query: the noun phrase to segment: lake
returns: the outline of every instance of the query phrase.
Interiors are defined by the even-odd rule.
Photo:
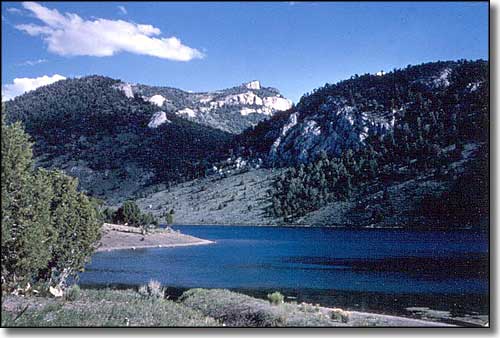
[[[415,231],[396,229],[371,229],[359,230],[332,228],[250,227],[227,226],[173,226],[183,233],[215,241],[215,244],[189,247],[126,250],[97,253],[81,277],[80,284],[88,286],[127,286],[144,284],[154,278],[167,286],[174,297],[187,288],[227,288],[263,298],[267,292],[279,290],[291,300],[311,302],[329,306],[340,306],[350,309],[400,314],[409,306],[426,306],[434,309],[449,310],[455,313],[488,313],[488,234],[467,230],[448,232]]]

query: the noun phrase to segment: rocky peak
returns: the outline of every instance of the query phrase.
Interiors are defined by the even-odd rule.
[[[292,107],[292,102],[281,95],[278,89],[267,87],[263,87],[258,79],[231,88],[208,92],[189,92],[174,88],[142,85],[120,82],[113,87],[121,91],[128,99],[139,97],[160,109],[186,119],[231,133],[240,133],[245,129],[253,126],[260,121],[272,116],[277,112],[287,110]],[[159,115],[152,118],[150,128],[156,128],[158,124],[155,119],[163,123],[163,115]]]
[[[261,86],[260,81],[256,80],[254,80],[244,84],[245,87],[249,89],[258,90],[262,89],[261,88]]]

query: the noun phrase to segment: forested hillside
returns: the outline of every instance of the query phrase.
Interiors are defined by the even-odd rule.
[[[284,103],[277,90],[261,87],[257,81],[214,93],[188,93],[174,88],[131,85],[108,78],[97,76],[61,81],[21,96],[6,104],[8,122],[21,121],[35,138],[38,166],[61,168],[80,179],[81,187],[115,205],[127,198],[148,197],[145,187],[158,183],[157,189],[165,189],[174,184],[209,175],[214,185],[199,191],[224,191],[229,176],[241,174],[255,168],[280,169],[272,173],[272,180],[263,180],[268,190],[267,196],[258,193],[259,209],[254,209],[252,190],[240,200],[238,210],[252,210],[256,222],[319,225],[384,226],[447,226],[454,222],[466,227],[488,224],[489,172],[489,67],[487,61],[462,61],[428,63],[375,74],[357,75],[335,84],[327,84],[302,97],[295,107]],[[248,109],[267,109],[261,96],[283,111],[275,111],[256,125],[237,135],[224,132],[226,122],[239,129],[239,120],[229,118],[237,106],[240,119]],[[196,205],[201,224],[207,213],[224,213],[225,200],[213,195],[217,208]],[[165,212],[152,198],[147,200],[161,214]],[[207,106],[219,107],[208,114],[202,112]],[[166,208],[176,207],[177,203],[174,198]],[[217,113],[217,120],[202,120]],[[192,213],[192,207],[188,210],[179,210],[179,214]],[[213,122],[219,129],[208,127]]]
[[[245,132],[239,139],[239,154],[246,156],[259,156],[270,166],[293,167],[277,178],[271,192],[272,203],[271,214],[292,222],[335,201],[359,200],[371,190],[382,192],[381,199],[389,199],[388,188],[398,183],[425,177],[424,181],[438,181],[442,185],[433,190],[424,189],[414,202],[419,204],[413,212],[432,217],[437,224],[453,220],[468,224],[486,220],[488,216],[488,146],[489,129],[488,80],[488,63],[483,61],[459,61],[430,63],[398,70],[382,75],[355,75],[351,79],[332,85],[328,84],[303,97],[294,109],[268,120]],[[369,205],[359,207],[367,207],[367,222],[381,222],[389,207],[374,202],[373,208]]]
[[[38,164],[47,167],[55,167],[62,168],[72,175],[79,177],[83,188],[101,197],[107,197],[115,192],[117,197],[123,199],[141,187],[156,182],[172,182],[186,180],[203,174],[209,162],[220,159],[225,143],[230,140],[230,134],[186,120],[172,113],[162,112],[159,107],[137,96],[129,98],[120,90],[114,87],[119,81],[99,76],[84,77],[86,78],[64,80],[38,89],[6,102],[6,116],[7,122],[21,121],[35,140],[35,154],[38,158]]]

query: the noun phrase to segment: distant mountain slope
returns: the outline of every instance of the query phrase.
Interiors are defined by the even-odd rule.
[[[349,79],[332,85],[328,84],[302,97],[294,109],[278,114],[239,135],[239,153],[245,156],[258,156],[273,165],[287,165],[310,162],[318,157],[321,152],[337,156],[347,149],[355,150],[365,147],[370,136],[381,135],[394,130],[395,126],[413,129],[418,128],[417,115],[422,111],[430,112],[421,123],[432,125],[432,119],[439,120],[440,124],[433,127],[450,130],[452,123],[459,126],[461,136],[469,139],[480,138],[485,141],[484,132],[488,127],[488,106],[487,102],[488,80],[488,65],[486,61],[460,62],[436,62],[413,66],[380,75],[356,75]],[[442,145],[449,140],[445,137]]]
[[[130,98],[138,96],[145,100],[153,103],[164,110],[198,123],[228,132],[237,134],[280,111],[284,111],[290,109],[292,105],[291,101],[283,97],[276,88],[262,87],[259,81],[253,81],[232,88],[211,92],[194,93],[168,87],[159,87],[118,82],[115,86],[123,91],[126,96]]]
[[[236,146],[233,153],[246,163],[262,163],[269,167],[289,167],[270,184],[269,196],[272,205],[266,212],[288,223],[297,223],[329,225],[421,227],[426,228],[487,227],[489,220],[489,175],[488,168],[489,154],[489,62],[460,60],[456,62],[437,62],[413,66],[387,73],[357,76],[333,85],[328,84],[303,97],[294,109],[278,114],[237,136]]]
[[[231,139],[231,134],[213,128],[189,121],[172,113],[163,111],[157,106],[138,97],[127,97],[123,91],[116,88],[122,82],[97,75],[82,78],[63,80],[17,97],[5,104],[7,122],[21,121],[25,124],[27,132],[35,138],[35,151],[40,166],[64,168],[69,174],[79,177],[83,188],[96,195],[106,198],[125,198],[146,185],[159,182],[183,181],[202,175],[210,162],[221,160],[225,146]]]

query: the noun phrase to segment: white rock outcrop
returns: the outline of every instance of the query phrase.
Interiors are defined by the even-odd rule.
[[[171,121],[167,119],[166,114],[164,111],[160,111],[155,113],[154,113],[148,125],[149,128],[156,128],[165,123],[171,123]]]
[[[259,81],[258,80],[254,80],[244,84],[244,85],[246,88],[255,90],[259,90],[261,89],[261,85]]]
[[[264,107],[265,106],[278,111],[284,111],[290,109],[292,106],[292,102],[289,100],[282,97],[274,96],[270,97],[265,97],[263,100]]]
[[[133,88],[132,90],[132,85],[128,83],[120,83],[116,88],[120,89],[124,93],[127,98],[132,98],[134,97]]]
[[[450,84],[449,78],[452,73],[452,69],[448,68],[445,68],[439,75],[439,76],[434,79],[433,83],[435,87],[448,87]]]
[[[178,115],[183,115],[194,118],[195,116],[196,118],[197,114],[193,109],[189,108],[185,108],[180,110],[179,110],[175,113]]]
[[[333,100],[320,106],[317,114],[310,115],[299,121],[297,113],[291,114],[287,122],[282,128],[279,135],[275,140],[269,152],[269,158],[272,162],[279,163],[283,162],[288,163],[304,163],[316,157],[323,151],[332,154],[339,155],[346,149],[352,149],[362,145],[368,135],[372,132],[376,134],[383,134],[392,128],[393,113],[388,111],[383,113],[361,112],[343,102],[337,102]]]
[[[296,112],[292,114],[291,114],[287,122],[282,128],[280,134],[280,136],[276,139],[271,147],[269,155],[271,159],[275,159],[277,155],[278,148],[280,145],[283,139],[287,134],[289,130],[296,126],[298,122],[298,113]]]
[[[164,103],[167,99],[161,95],[158,95],[158,94],[149,98],[148,101],[160,107],[162,107]]]
[[[263,105],[263,100],[257,95],[250,91],[247,91],[249,92],[238,94],[226,96],[222,102],[222,105],[219,104],[219,106],[226,105]]]
[[[255,109],[251,108],[243,108],[240,110],[240,114],[243,116],[245,116],[253,113],[257,113],[259,112]]]

